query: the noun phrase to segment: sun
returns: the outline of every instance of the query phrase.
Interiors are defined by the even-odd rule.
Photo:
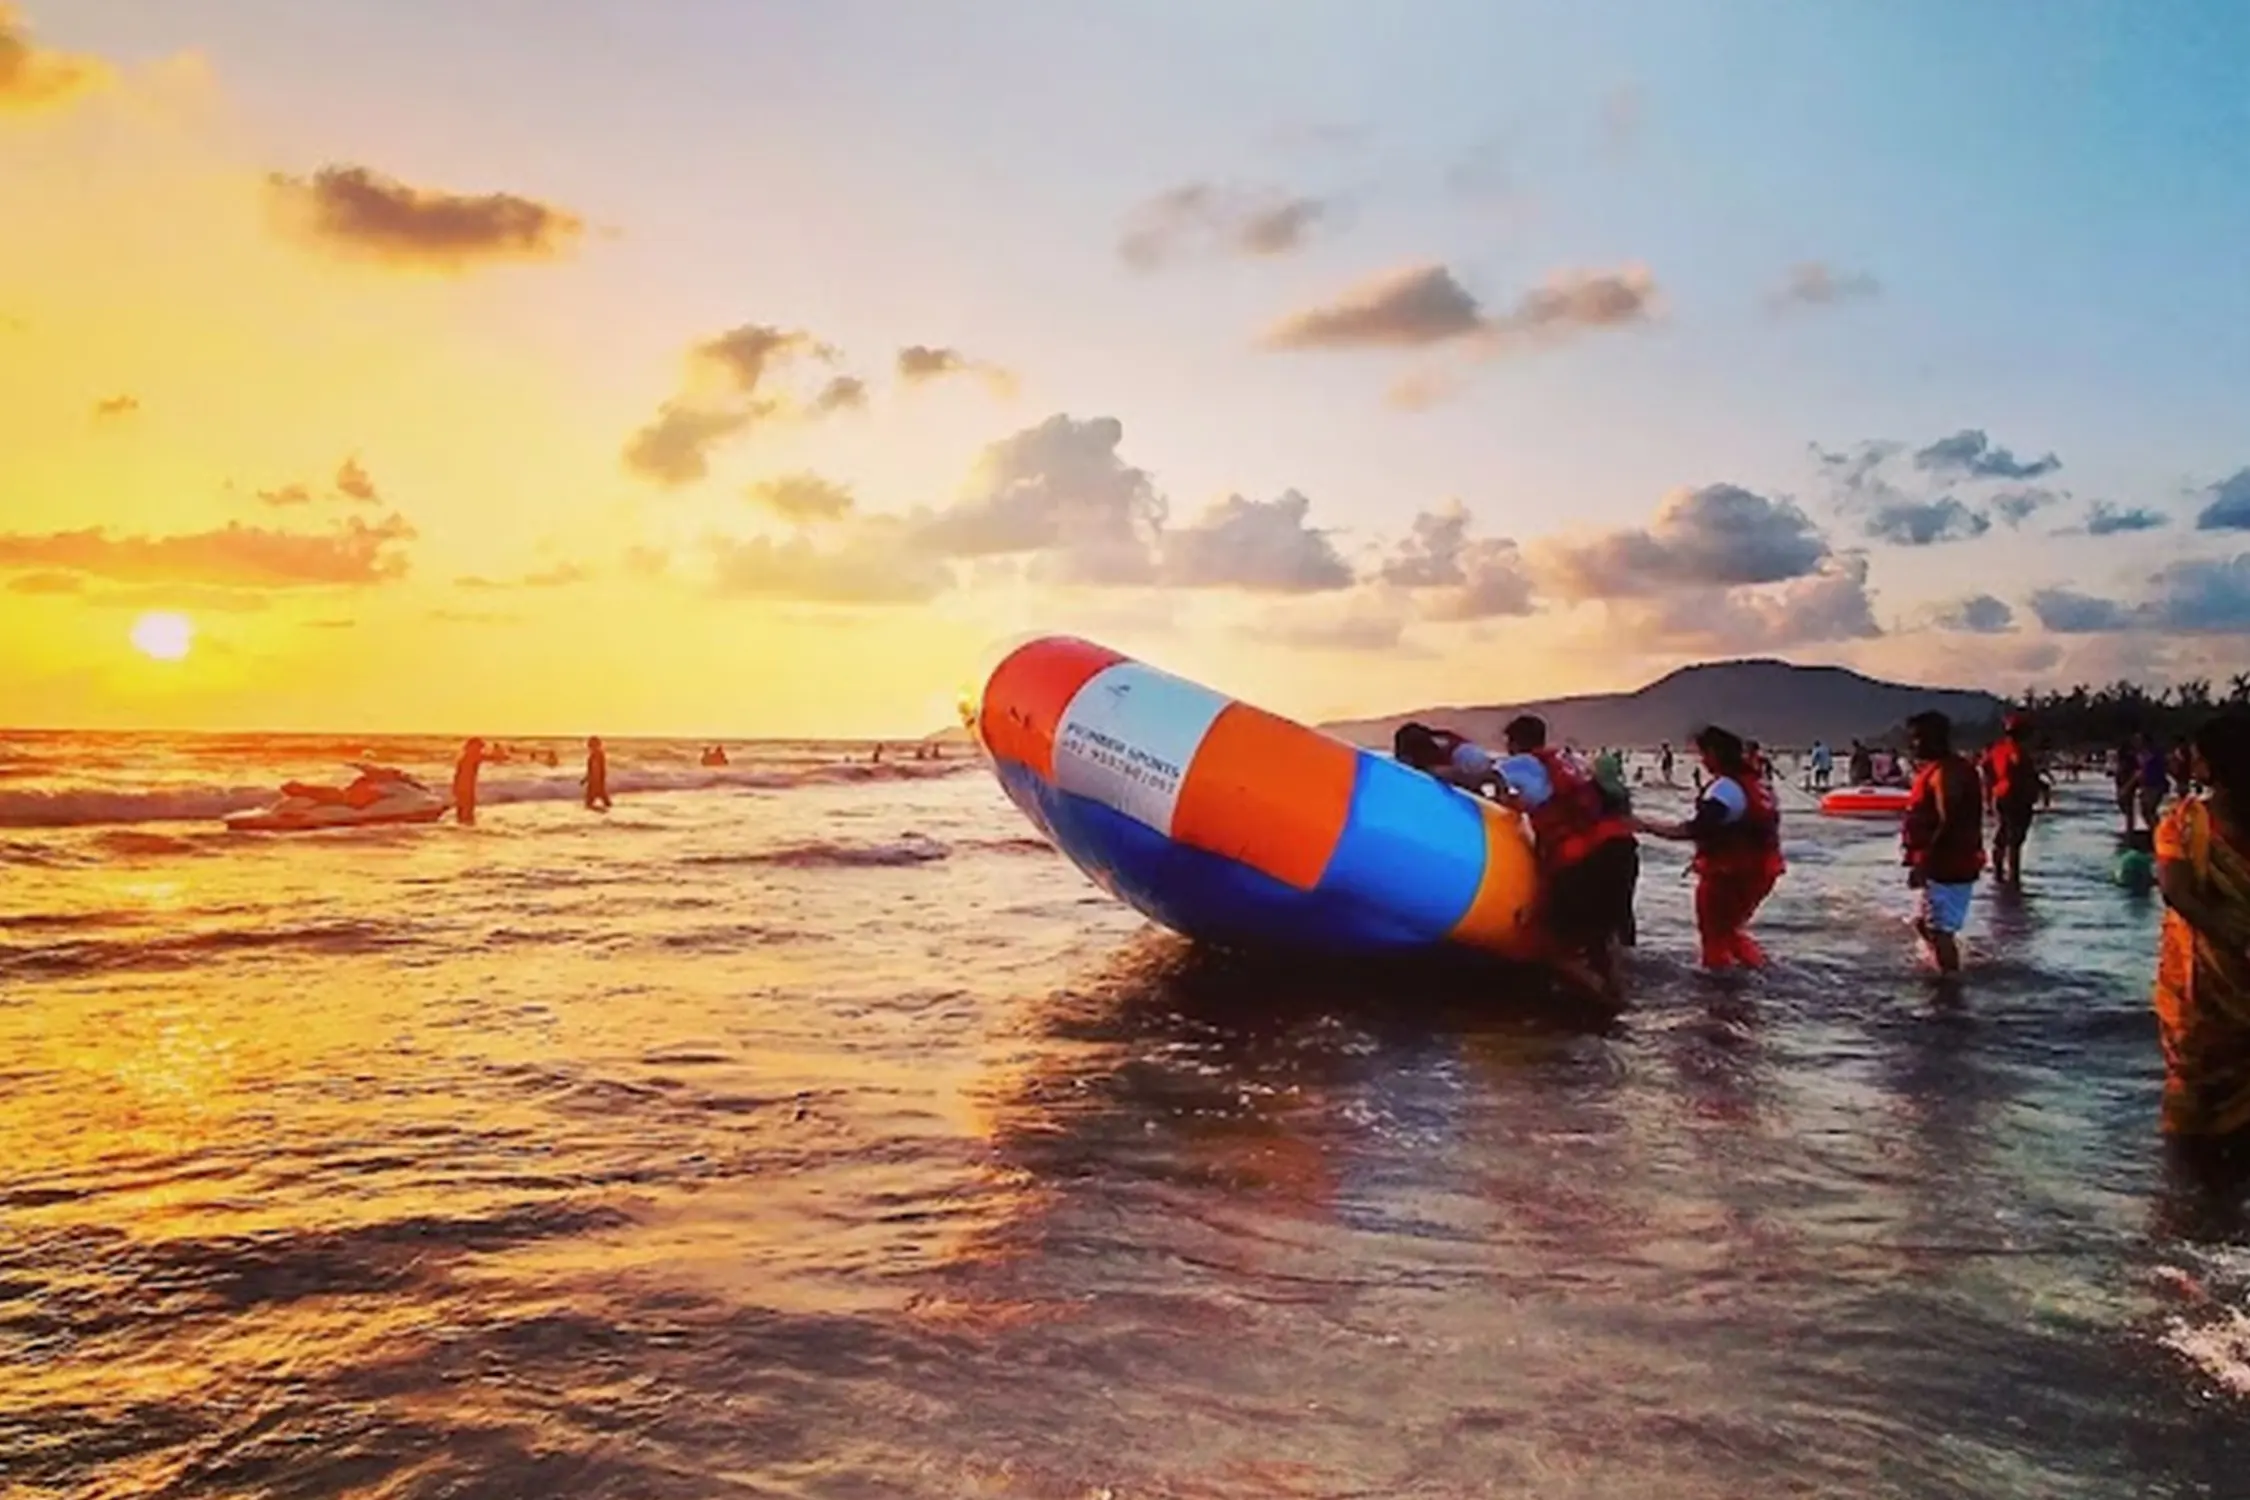
[[[161,661],[179,661],[189,654],[194,635],[194,625],[183,615],[172,612],[152,612],[140,616],[131,628],[130,639],[135,648],[150,658]]]

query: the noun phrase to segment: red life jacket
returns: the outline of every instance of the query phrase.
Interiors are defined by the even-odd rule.
[[[1780,810],[1775,794],[1763,778],[1748,770],[1731,778],[1744,791],[1747,807],[1741,818],[1699,834],[1692,868],[1704,877],[1772,883],[1786,871],[1780,840]]]
[[[1973,882],[1985,867],[1981,802],[1974,787],[1974,773],[1963,760],[1949,754],[1923,765],[1916,774],[1901,831],[1907,865],[1920,870],[1927,879],[1944,885]],[[1954,821],[1942,831],[1939,803],[1943,778],[1949,769],[1972,787],[1964,794],[1957,784],[1946,800]]]
[[[1544,768],[1550,784],[1550,798],[1528,813],[1540,862],[1552,869],[1579,863],[1608,841],[1633,838],[1631,820],[1608,809],[1600,784],[1552,749],[1543,747],[1529,752]]]
[[[2038,791],[2038,778],[2028,756],[2020,744],[2010,739],[2002,739],[1989,748],[1986,761],[1990,777],[1991,799],[1996,805],[2015,806],[2035,802]]]

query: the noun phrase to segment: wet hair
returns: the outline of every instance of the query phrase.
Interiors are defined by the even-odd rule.
[[[1909,733],[1935,754],[1950,754],[1952,740],[1950,719],[1942,711],[1926,710],[1910,716],[1905,723]]]
[[[1429,727],[1418,722],[1410,721],[1399,726],[1394,735],[1393,757],[1402,764],[1418,767],[1426,767],[1437,764],[1444,758],[1437,736]]]
[[[2204,761],[2212,787],[2231,797],[2250,796],[2250,711],[2230,707],[2207,720],[2194,732],[2192,743]]]
[[[1719,726],[1709,725],[1697,731],[1693,738],[1696,748],[1715,762],[1722,773],[1729,775],[1739,775],[1749,769],[1745,743],[1742,738]]]
[[[1547,724],[1538,715],[1524,714],[1511,719],[1503,730],[1505,741],[1511,749],[1520,746],[1528,751],[1544,748],[1547,742]]]

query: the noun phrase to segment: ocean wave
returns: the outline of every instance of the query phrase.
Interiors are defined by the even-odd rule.
[[[911,834],[894,841],[865,844],[851,844],[820,840],[765,850],[687,856],[683,863],[702,866],[775,866],[791,868],[853,868],[910,866],[947,859],[951,848],[937,840]]]
[[[227,785],[193,784],[135,790],[61,787],[0,792],[0,828],[50,829],[155,823],[215,821],[265,806],[278,798],[278,785]],[[786,769],[768,767],[613,770],[609,785],[614,796],[705,791],[785,791],[811,786],[904,782],[953,776],[976,768],[976,762],[964,759],[945,762],[838,763]],[[479,786],[480,806],[579,800],[582,780],[574,770],[547,775],[495,774],[488,771]],[[446,776],[425,777],[428,784],[443,790]]]
[[[339,921],[269,929],[221,929],[176,937],[135,940],[83,940],[24,947],[0,946],[0,976],[52,979],[125,971],[186,968],[217,956],[286,948],[303,948],[331,954],[366,953],[394,947],[411,940],[398,926],[370,921]]]

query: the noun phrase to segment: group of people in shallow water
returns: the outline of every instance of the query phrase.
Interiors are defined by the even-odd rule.
[[[1517,812],[1528,822],[1542,875],[1533,914],[1555,972],[1612,1008],[1622,1007],[1621,950],[1638,942],[1634,908],[1641,836],[1691,844],[1701,965],[1708,970],[1761,969],[1768,959],[1749,927],[1786,872],[1774,768],[1754,742],[1714,725],[1692,739],[1700,761],[1692,813],[1674,821],[1638,815],[1609,752],[1594,761],[1550,745],[1545,721],[1525,714],[1507,723],[1499,755],[1455,733],[1410,721],[1395,732],[1396,760]],[[2142,737],[2120,751],[2114,768],[2129,835],[2136,815],[2149,827],[2164,915],[2153,1001],[2167,1070],[2161,1128],[2189,1148],[2250,1157],[2250,711],[2227,709],[2212,716],[2169,758]],[[2055,789],[2033,746],[2029,717],[2011,713],[1996,741],[1975,759],[1957,749],[1949,717],[1930,710],[1906,722],[1912,780],[1900,828],[1901,864],[1915,897],[1914,927],[1941,975],[1960,973],[1959,939],[1980,879],[2018,888],[2026,837]],[[1853,745],[1852,779],[1861,781],[1863,745]]]
[[[456,761],[452,779],[452,799],[457,823],[471,826],[476,820],[480,772],[486,764],[501,763],[510,757],[495,754],[482,737],[471,737],[465,741]],[[586,742],[586,768],[581,780],[585,808],[605,812],[613,805],[608,788],[608,754],[600,736],[590,736]],[[536,751],[532,759],[552,767],[558,760],[551,750],[542,757]]]

